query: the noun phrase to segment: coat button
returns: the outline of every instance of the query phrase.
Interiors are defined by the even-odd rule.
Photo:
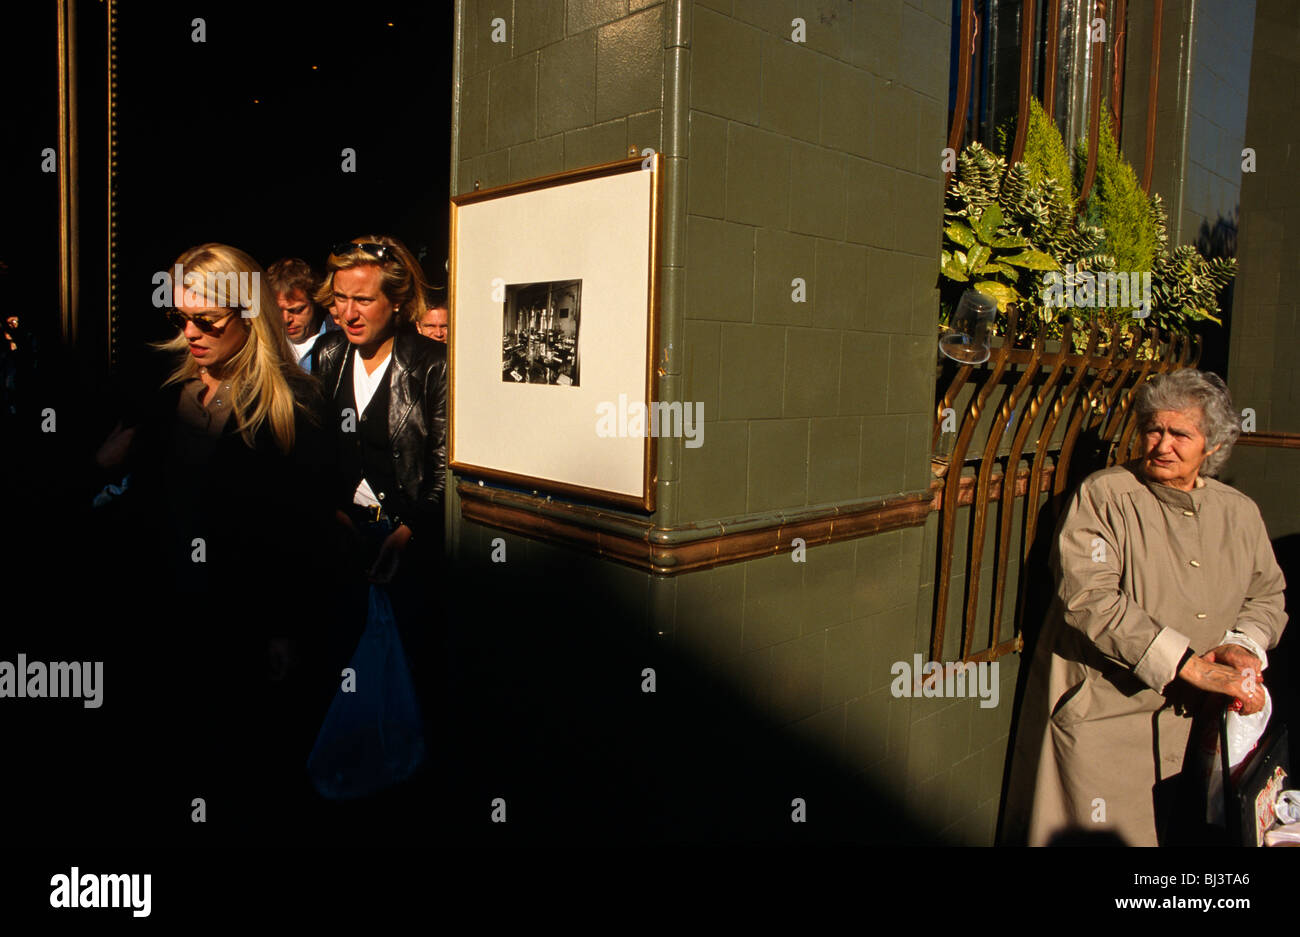
[[[1208,617],[1206,613],[1197,613],[1197,616],[1196,614],[1197,619],[1204,619]]]
[[[384,500],[385,496],[385,492],[380,491],[377,496],[380,501]]]
[[[399,450],[395,449],[392,452],[392,456],[395,460],[400,458],[400,454]]]
[[[1194,517],[1196,512],[1189,510],[1184,510],[1183,513],[1184,516]]]
[[[1191,566],[1193,567],[1197,567],[1199,568],[1201,564],[1197,561],[1196,560],[1192,560],[1190,561],[1189,561]]]

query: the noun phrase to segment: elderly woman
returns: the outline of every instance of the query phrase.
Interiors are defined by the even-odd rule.
[[[1094,473],[1076,491],[1061,524],[1051,560],[1059,583],[1052,609],[1038,643],[1025,694],[1004,815],[1004,840],[1038,845],[1067,830],[1109,831],[1132,845],[1156,845],[1166,839],[1163,808],[1158,822],[1154,789],[1181,771],[1193,714],[1211,693],[1226,705],[1236,698],[1247,715],[1260,709],[1265,701],[1259,676],[1284,627],[1283,579],[1257,506],[1247,497],[1214,479],[1239,433],[1238,418],[1222,379],[1189,368],[1153,378],[1137,390],[1135,404],[1143,455],[1133,462]]]

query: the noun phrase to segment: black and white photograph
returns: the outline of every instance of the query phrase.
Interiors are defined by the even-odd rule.
[[[582,280],[570,280],[506,285],[503,310],[502,381],[507,382],[579,387],[580,370],[579,341]]]

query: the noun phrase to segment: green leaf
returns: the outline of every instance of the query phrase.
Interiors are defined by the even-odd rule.
[[[979,240],[986,244],[990,244],[992,239],[995,235],[997,229],[1003,222],[1003,215],[998,205],[994,203],[987,206],[978,219],[974,220],[974,231]]]
[[[1001,282],[985,280],[977,282],[975,286],[976,290],[989,296],[995,300],[999,311],[1004,312],[1008,303],[1020,301],[1022,297],[1015,289]]]
[[[964,263],[959,263],[949,252],[943,251],[941,258],[941,273],[949,279],[961,282],[967,282],[969,278],[964,268]]]
[[[1017,254],[1000,256],[1000,261],[1028,269],[1050,271],[1061,270],[1060,266],[1053,257],[1040,251],[1031,249],[1023,251]]]
[[[1030,247],[1032,242],[1028,238],[1017,235],[1005,235],[992,238],[989,243],[992,248],[1019,248]]]
[[[987,263],[972,272],[976,274],[983,275],[1001,274],[1013,280],[1018,278],[1019,274],[1014,268],[1004,263],[996,262]]]
[[[976,241],[975,235],[968,226],[959,222],[953,222],[945,229],[945,233],[951,241],[963,247],[968,248],[972,246]]]
[[[989,259],[992,253],[990,248],[982,244],[977,244],[969,249],[966,266],[967,271],[973,271],[984,265]]]

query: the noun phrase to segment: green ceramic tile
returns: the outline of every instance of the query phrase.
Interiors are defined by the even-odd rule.
[[[729,127],[727,152],[726,191],[726,216],[729,220],[748,224],[785,227],[789,209],[790,142],[782,136],[732,122]]]
[[[691,213],[721,218],[725,210],[725,196],[727,137],[727,122],[693,109],[689,115],[688,202]]]
[[[816,244],[816,284],[817,300],[813,316],[813,326],[821,328],[863,329],[866,322],[866,309],[868,301],[866,268],[867,254],[865,247],[819,239]]]
[[[663,7],[653,7],[599,28],[597,43],[596,120],[603,120],[661,107],[663,103]]]
[[[793,563],[788,553],[746,562],[743,647],[747,650],[762,648],[792,640],[800,635],[802,619],[805,613],[802,585],[802,564]]]
[[[789,42],[792,30],[791,21],[798,13],[795,2],[774,3],[769,0],[734,0],[732,15],[737,19],[765,30]]]
[[[760,123],[764,128],[813,143],[817,142],[820,128],[819,58],[806,47],[775,36],[764,36],[762,42],[762,78]]]
[[[812,422],[810,438],[809,488],[808,499],[810,504],[825,504],[857,498],[860,449],[860,419],[855,417],[838,418],[815,418]]]
[[[943,100],[947,93],[949,74],[948,55],[934,55],[934,50],[943,48],[951,44],[951,29],[946,23],[905,5],[902,12],[898,78],[903,84],[935,100]]]
[[[912,320],[912,301],[913,257],[868,247],[867,278],[869,301],[866,311],[867,328],[872,331],[899,333],[910,333]]]
[[[744,607],[744,565],[733,564],[674,577],[677,582],[677,609],[674,628],[684,647],[708,661],[739,655],[742,650],[741,641]]]
[[[979,699],[971,697],[978,693],[977,683],[973,691],[968,685],[966,698],[959,699],[951,706],[940,712],[938,723],[939,734],[947,762],[954,763],[961,761],[970,754],[970,726],[972,709],[979,709]]]
[[[526,180],[557,172],[563,168],[563,135],[558,133],[544,139],[518,145],[510,148],[509,155],[509,174],[512,181]]]
[[[944,103],[922,96],[917,96],[918,115],[917,120],[917,148],[918,160],[917,171],[921,174],[933,179],[941,179],[945,173],[942,167],[942,150],[947,144],[948,125],[946,107]]]
[[[487,133],[487,147],[492,150],[533,139],[536,135],[537,115],[537,53],[530,54],[492,69],[489,80],[489,115]]]
[[[662,136],[661,131],[662,109],[656,108],[645,112],[629,116],[627,122],[628,145],[636,147],[638,153],[643,153],[646,147],[662,153]],[[669,201],[665,192],[665,202]],[[665,203],[665,212],[668,207]]]
[[[760,107],[760,32],[746,25],[698,7],[694,12],[691,59],[691,106],[721,116],[753,124],[757,124]]]
[[[928,778],[943,770],[947,763],[943,746],[943,742],[939,729],[939,713],[932,712],[917,719],[912,723],[909,733],[907,766],[908,774],[915,778]],[[934,803],[933,797],[927,797],[932,807]]]
[[[894,214],[894,236],[899,250],[934,258],[939,265],[940,240],[943,236],[944,206],[944,187],[943,182],[908,173],[897,173],[894,177],[897,205],[907,205],[907,211]]]
[[[461,163],[460,184],[461,192],[474,192],[474,184],[477,180],[480,189],[488,189],[508,182],[508,150],[502,149]]]
[[[512,54],[511,32],[513,28],[513,3],[509,0],[481,0],[476,5],[474,16],[466,18],[466,43],[474,46],[473,61],[475,72],[482,72],[510,61]]]
[[[564,37],[565,17],[565,0],[516,0],[514,7],[514,52],[515,56],[558,42]]]
[[[864,616],[890,609],[898,603],[899,587],[901,572],[898,535],[897,530],[867,537],[855,541],[857,548],[853,613],[855,617]]]
[[[823,59],[821,82],[821,127],[820,142],[825,146],[860,157],[868,156],[873,134],[888,133],[891,129],[878,123],[879,102],[885,90],[884,82],[879,78],[833,59]]]
[[[798,0],[797,6],[798,14],[806,23],[806,47],[837,59],[848,59],[853,37],[853,19],[856,11],[860,11],[864,4],[854,5],[854,0]]]
[[[737,516],[745,513],[748,458],[748,423],[741,421],[714,421],[708,418],[706,410],[707,433],[704,446],[684,450],[682,455],[679,522],[684,523]]]
[[[873,656],[870,640],[870,634],[864,618],[840,624],[827,630],[825,649],[825,669],[822,704],[824,708],[861,697],[868,692],[869,677]]]
[[[541,50],[539,66],[539,111],[538,122],[540,134],[545,135],[589,126],[595,122],[596,92],[596,34],[588,31]]]
[[[795,141],[791,153],[789,223],[791,231],[837,239],[843,238],[845,229],[845,194],[844,157],[835,151]]]
[[[937,340],[939,317],[939,300],[938,279],[930,257],[910,257],[912,296],[912,314],[911,333]]]
[[[909,415],[904,478],[904,490],[916,492],[928,489],[933,477],[930,467],[930,443],[932,436],[934,416],[930,413],[921,412]]]
[[[810,325],[815,304],[815,240],[809,237],[761,227],[757,232],[756,245],[754,309],[755,322],[801,326]]]
[[[845,717],[845,708],[842,704],[821,711],[798,722],[791,728],[801,738],[805,739],[827,756],[842,760],[843,756]]]
[[[805,622],[805,633],[848,622],[851,616],[852,585],[854,576],[855,548],[851,541],[833,543],[807,547],[804,559],[806,600],[813,613]]]
[[[771,650],[773,713],[779,723],[793,722],[815,714],[821,707],[823,670],[826,639],[824,633],[815,633],[773,646]]]
[[[878,76],[889,79],[897,76],[901,25],[902,0],[874,0],[869,9],[855,9],[850,56],[852,64],[867,69]]]
[[[565,133],[565,168],[580,168],[623,159],[627,157],[627,135],[626,120],[619,119]]]
[[[687,224],[686,318],[693,318],[745,322],[751,321],[753,313],[754,229],[746,226],[689,215]]]
[[[778,417],[782,414],[782,376],[785,372],[786,350],[786,332],[784,327],[727,323],[721,327],[720,390],[719,419],[752,419]]]
[[[844,332],[841,349],[839,415],[852,416],[867,414],[879,414],[885,411],[887,386],[888,337],[880,334],[856,332]]]
[[[459,138],[461,159],[471,158],[484,152],[487,132],[488,77],[485,73],[466,78],[463,82],[459,117],[460,127]]]
[[[927,338],[904,334],[890,336],[889,372],[887,387],[886,411],[892,413],[912,413],[926,411],[933,412],[934,370],[937,346]]]
[[[835,415],[838,403],[841,333],[836,330],[792,328],[787,330],[784,378],[785,389],[783,415],[787,417],[821,417]]]
[[[569,36],[609,22],[624,16],[628,11],[627,0],[567,0],[567,13],[566,31]]]
[[[750,437],[747,511],[754,512],[800,507],[807,503],[808,420],[755,420],[750,425]],[[724,334],[724,360],[726,339]]]
[[[893,247],[895,234],[895,204],[894,185],[895,171],[880,164],[849,156],[846,162],[846,188],[845,192],[846,236],[849,241],[886,248]]]
[[[857,768],[869,768],[881,762],[887,756],[888,727],[890,699],[887,692],[879,692],[849,700],[846,704],[845,750],[851,764]]]
[[[889,133],[877,133],[875,142],[883,144],[883,150],[867,154],[878,161],[912,172],[922,172],[918,148],[918,132],[921,103],[931,100],[896,83],[885,90],[881,100],[882,110],[877,116],[877,126],[890,128]],[[925,159],[926,167],[938,161],[937,147],[933,161],[928,153]]]
[[[720,413],[719,382],[721,358],[721,325],[713,322],[694,320],[686,320],[685,325],[685,393],[688,399],[703,403],[707,420]]]

